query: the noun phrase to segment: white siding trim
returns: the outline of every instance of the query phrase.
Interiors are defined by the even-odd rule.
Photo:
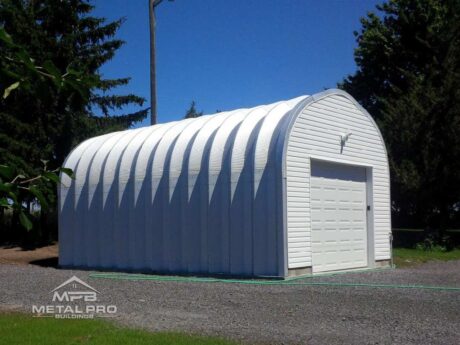
[[[389,259],[390,255],[388,236],[391,230],[390,208],[389,171],[387,153],[381,134],[373,119],[351,96],[340,90],[330,90],[313,96],[304,101],[304,107],[296,117],[292,118],[285,145],[284,154],[285,196],[286,233],[288,264],[288,269],[312,266],[311,245],[310,202],[309,198],[310,180],[310,158],[323,159],[333,162],[367,167],[371,167],[373,172],[373,223],[370,228],[374,227],[374,260]],[[344,148],[344,152],[340,154],[340,133],[353,132]]]

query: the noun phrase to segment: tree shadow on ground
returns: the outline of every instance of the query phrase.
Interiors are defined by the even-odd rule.
[[[29,264],[38,266],[43,267],[59,268],[58,267],[58,257],[52,257],[50,258],[42,259],[30,261]]]

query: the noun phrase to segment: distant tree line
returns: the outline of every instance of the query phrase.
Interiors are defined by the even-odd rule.
[[[187,109],[185,114],[184,119],[200,117],[205,113],[202,111],[198,111],[196,107],[196,102],[194,101],[192,101],[189,108]],[[219,109],[215,109],[215,114],[223,112]]]
[[[190,118],[194,118],[199,117],[203,115],[203,111],[198,112],[196,108],[196,104],[195,101],[192,101],[191,104],[184,117],[186,119]]]

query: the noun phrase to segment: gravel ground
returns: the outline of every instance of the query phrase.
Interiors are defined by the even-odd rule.
[[[460,344],[460,292],[411,289],[392,289],[355,287],[256,285],[217,283],[169,282],[111,280],[90,278],[88,271],[65,270],[27,265],[0,264],[0,309],[30,311],[33,304],[49,304],[51,300],[50,291],[74,274],[100,291],[99,303],[115,304],[118,308],[116,321],[123,324],[153,330],[170,330],[227,337],[248,343],[287,344]],[[308,281],[430,285],[460,287],[460,261],[432,262],[413,268],[343,274],[335,276],[314,278]]]

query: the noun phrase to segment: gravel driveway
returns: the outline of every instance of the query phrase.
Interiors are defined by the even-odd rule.
[[[460,344],[460,291],[445,291],[410,289],[393,289],[358,287],[255,285],[211,283],[138,281],[126,281],[89,278],[91,272],[66,270],[26,265],[0,264],[0,308],[30,311],[33,304],[49,304],[51,297],[50,291],[74,274],[100,291],[99,302],[118,305],[117,322],[154,331],[171,330],[228,337],[248,343],[288,344]],[[313,278],[319,282],[347,282],[401,284],[417,284],[460,287],[460,261],[428,263],[414,268],[354,273],[328,277]]]

